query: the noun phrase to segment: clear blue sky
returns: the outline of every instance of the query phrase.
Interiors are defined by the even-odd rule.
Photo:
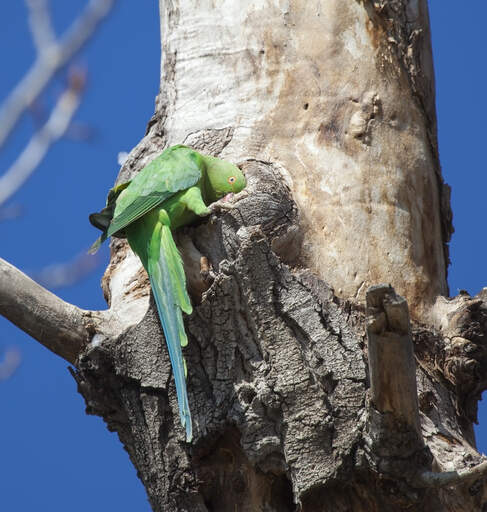
[[[0,222],[1,256],[22,269],[33,272],[47,265],[71,260],[86,249],[96,235],[87,221],[87,213],[99,208],[118,171],[117,153],[131,150],[144,134],[146,123],[152,114],[159,81],[159,26],[156,0],[133,1],[121,0],[113,14],[76,61],[88,69],[89,85],[76,120],[89,126],[93,131],[90,143],[64,140],[55,146],[35,174],[10,203],[22,205],[23,215],[16,220]],[[18,347],[22,353],[22,364],[12,378],[0,383],[1,422],[0,493],[2,511],[30,511],[71,512],[92,511],[149,512],[145,492],[116,435],[107,431],[101,419],[84,415],[85,405],[64,362],[0,317],[0,354],[7,347]],[[452,202],[456,232],[451,245],[450,289],[452,294],[463,288],[475,295],[487,282],[485,259],[487,240],[477,226],[487,217],[485,194],[487,178],[483,147],[485,107],[484,22],[487,17],[487,2],[476,2],[475,11],[459,8],[456,2],[430,0],[437,87],[440,153],[445,179],[453,188]],[[0,8],[0,100],[4,98],[32,62],[34,53],[27,28],[24,1],[4,2]],[[99,285],[104,263],[80,283],[55,291],[64,299],[87,309],[104,309],[105,305]],[[24,144],[33,122],[27,116],[0,156],[0,174],[4,171]],[[61,32],[80,8],[81,2],[52,1],[56,30]],[[477,430],[479,449],[487,452],[487,411],[481,408],[480,426]],[[52,98],[62,89],[65,79],[60,75],[49,90]],[[107,248],[102,257],[108,262]]]

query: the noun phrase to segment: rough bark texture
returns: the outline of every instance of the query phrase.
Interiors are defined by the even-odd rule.
[[[167,145],[184,142],[201,151],[239,162],[247,175],[249,196],[238,202],[235,209],[205,221],[179,235],[196,308],[186,325],[190,341],[185,353],[195,438],[191,446],[183,442],[170,366],[144,272],[124,241],[112,242],[112,260],[102,283],[113,312],[122,321],[119,337],[96,337],[79,360],[76,376],[90,412],[104,417],[110,429],[117,431],[140,474],[154,511],[286,511],[300,506],[302,511],[481,510],[485,499],[482,479],[439,490],[430,488],[417,476],[433,470],[463,469],[480,461],[473,435],[477,397],[486,384],[483,378],[484,301],[469,301],[461,320],[449,318],[446,311],[458,311],[458,303],[439,303],[429,309],[439,294],[446,293],[446,246],[451,230],[447,188],[443,185],[437,159],[433,77],[426,1],[312,1],[206,2],[187,0],[161,3],[162,51],[161,92],[146,136],[125,163],[118,180],[127,180]],[[390,282],[408,299],[413,317],[434,323],[435,329],[415,324],[411,334],[419,364],[416,373],[419,399],[409,407],[415,417],[404,421],[370,402],[364,312],[360,304],[370,283]],[[479,327],[469,336],[473,316]],[[398,337],[393,327],[383,336]],[[418,417],[424,438],[419,438]],[[201,275],[199,261],[206,262]]]
[[[298,0],[286,1],[266,0],[241,2],[186,0],[177,2],[161,2],[162,64],[158,113],[151,134],[162,134],[169,145],[201,138],[209,130],[225,130],[226,138],[222,155],[234,161],[257,158],[281,165],[289,173],[293,195],[302,212],[302,225],[306,232],[302,261],[344,298],[363,301],[367,286],[388,281],[408,300],[413,318],[420,318],[439,295],[448,294],[446,281],[447,245],[451,230],[448,188],[443,184],[437,155],[434,81],[426,0]]]
[[[186,350],[190,403],[193,413],[195,440],[186,445],[178,417],[176,396],[167,355],[153,303],[139,323],[117,339],[95,340],[80,359],[76,376],[90,413],[102,415],[111,430],[117,431],[140,475],[154,511],[296,510],[297,502],[303,511],[375,511],[408,510],[468,511],[481,510],[486,498],[482,478],[439,491],[416,482],[421,471],[463,469],[481,461],[475,450],[471,427],[475,411],[465,409],[457,387],[466,381],[464,369],[475,364],[485,369],[483,337],[487,327],[484,301],[471,299],[457,324],[457,336],[465,336],[474,315],[477,337],[471,336],[468,352],[457,351],[453,360],[444,353],[446,338],[429,330],[415,327],[412,333],[418,359],[417,379],[424,444],[408,426],[376,410],[367,398],[368,378],[364,314],[360,307],[337,299],[327,285],[308,270],[283,263],[296,241],[298,212],[279,171],[270,163],[249,161],[242,166],[249,180],[249,197],[238,202],[236,208],[185,232],[213,265],[213,281],[186,324],[191,342]],[[469,374],[470,402],[485,385],[485,378]],[[116,241],[117,255],[126,250],[124,242]],[[436,357],[434,367],[428,358]]]
[[[112,257],[102,284],[111,311],[88,328],[73,372],[90,413],[100,415],[119,436],[139,473],[154,511],[304,511],[356,512],[424,511],[473,512],[487,509],[483,471],[467,472],[482,460],[476,450],[473,430],[480,394],[487,386],[487,293],[450,299],[437,296],[446,293],[447,242],[452,229],[447,190],[442,181],[437,158],[433,81],[426,0],[275,0],[241,1],[164,0],[161,4],[163,50],[160,95],[146,135],[124,164],[118,180],[128,179],[169,144],[185,142],[196,149],[240,163],[248,179],[248,194],[232,208],[178,234],[195,308],[186,320],[188,385],[195,434],[192,444],[185,444],[168,357],[145,271],[124,240],[112,240]],[[414,324],[409,325],[403,299],[390,292],[376,294],[365,312],[362,300],[370,284],[391,283],[408,301]],[[396,374],[380,366],[395,361],[388,343],[403,351],[405,361],[395,358]],[[431,471],[452,472],[439,480]]]

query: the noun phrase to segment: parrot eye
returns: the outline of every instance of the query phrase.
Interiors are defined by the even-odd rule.
[[[232,185],[236,182],[236,180],[235,176],[230,176],[228,179],[228,183]]]

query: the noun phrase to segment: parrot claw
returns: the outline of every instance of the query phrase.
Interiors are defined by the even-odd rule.
[[[234,205],[229,203],[223,202],[220,200],[218,201],[210,204],[208,208],[210,214],[219,213],[223,211],[227,211],[235,208],[235,206]]]
[[[226,195],[221,199],[215,202],[210,204],[208,208],[210,214],[223,212],[231,210],[235,208],[237,202],[249,196],[248,191],[244,190],[236,194],[231,193]]]
[[[248,197],[249,196],[249,192],[245,189],[236,194],[233,194],[231,198],[231,202],[234,204]]]

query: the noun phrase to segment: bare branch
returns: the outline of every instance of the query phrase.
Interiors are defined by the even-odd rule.
[[[33,136],[23,151],[4,175],[0,177],[0,205],[10,198],[25,182],[31,175],[43,159],[48,151],[51,145],[61,138],[66,131],[80,103],[82,85],[79,78],[71,81],[71,85],[59,98],[49,118],[42,128]]]
[[[427,471],[420,475],[416,483],[422,487],[431,487],[436,488],[440,487],[457,485],[487,476],[487,460],[471,468],[457,471],[441,472],[438,473]]]
[[[55,39],[55,34],[51,24],[51,20],[49,12],[48,0],[25,0],[27,6],[29,11],[29,24],[33,40],[37,50],[38,54],[42,54],[48,51],[53,44],[56,44]]]
[[[1,148],[24,112],[34,101],[44,89],[57,71],[65,66],[68,62],[90,38],[97,27],[110,11],[114,4],[115,0],[91,0],[81,15],[74,22],[59,42],[50,45],[49,50],[39,54],[37,60],[21,81],[6,100],[0,110],[0,146]]]
[[[82,310],[62,300],[33,281],[13,266],[0,258],[0,313],[6,318],[36,339],[47,348],[71,363],[75,362],[80,351],[90,340],[96,329],[97,325],[103,321],[104,312],[93,312]]]

